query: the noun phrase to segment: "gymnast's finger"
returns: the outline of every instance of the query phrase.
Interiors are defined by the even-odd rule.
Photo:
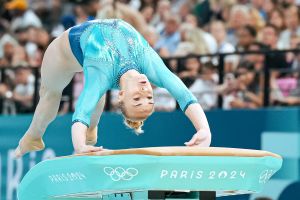
[[[92,146],[91,151],[93,152],[102,151],[103,149],[102,145],[101,147],[96,147]]]
[[[187,146],[191,146],[195,145],[196,141],[197,141],[197,137],[194,135],[190,141],[188,142],[183,143]]]
[[[104,150],[103,149],[103,147],[98,147],[90,146],[86,146],[82,153],[96,152]]]

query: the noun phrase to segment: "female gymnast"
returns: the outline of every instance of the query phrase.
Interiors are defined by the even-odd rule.
[[[20,141],[15,153],[17,158],[28,152],[41,150],[45,147],[42,137],[48,125],[56,117],[63,89],[68,85],[75,73],[83,71],[85,79],[85,84],[76,106],[72,121],[72,139],[75,152],[81,153],[101,151],[104,147],[95,147],[97,140],[97,127],[104,105],[106,91],[112,88],[120,88],[118,100],[125,119],[125,124],[134,129],[137,134],[142,132],[141,128],[145,119],[152,114],[154,106],[152,89],[150,83],[166,88],[178,102],[181,108],[193,124],[197,132],[185,145],[190,146],[209,146],[211,141],[211,135],[208,122],[201,106],[197,103],[196,99],[177,76],[170,72],[156,52],[152,49],[144,38],[130,24],[118,19],[106,19],[89,21],[71,28],[53,41],[46,50],[41,67],[41,80],[40,99],[34,114],[30,127]]]

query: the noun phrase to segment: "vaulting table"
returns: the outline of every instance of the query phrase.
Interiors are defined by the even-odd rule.
[[[280,169],[282,164],[282,159],[279,155],[265,151],[243,149],[208,147],[210,148],[190,147],[151,147],[147,148],[126,149],[118,150],[107,150],[101,152],[61,157],[41,162],[32,168],[24,177],[18,189],[18,200],[71,199],[85,199],[89,200],[94,199],[112,199],[117,196],[127,199],[164,199],[176,195],[188,194],[188,192],[197,192],[197,199],[206,200],[212,200],[219,196],[242,194],[260,192],[264,186],[274,173]]]

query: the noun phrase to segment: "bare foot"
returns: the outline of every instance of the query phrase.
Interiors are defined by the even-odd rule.
[[[15,157],[18,158],[22,157],[25,154],[32,151],[39,151],[44,149],[45,147],[45,145],[42,139],[43,138],[35,138],[29,135],[30,134],[25,134],[21,140],[20,141],[18,146],[15,150]]]
[[[90,128],[88,129],[86,135],[86,145],[90,145],[92,146],[96,144],[97,142],[97,127],[96,127],[92,129]]]

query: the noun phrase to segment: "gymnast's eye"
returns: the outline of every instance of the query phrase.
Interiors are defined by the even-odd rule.
[[[141,99],[138,97],[133,98],[134,101],[139,101]]]
[[[146,97],[150,100],[154,98],[151,96]]]

